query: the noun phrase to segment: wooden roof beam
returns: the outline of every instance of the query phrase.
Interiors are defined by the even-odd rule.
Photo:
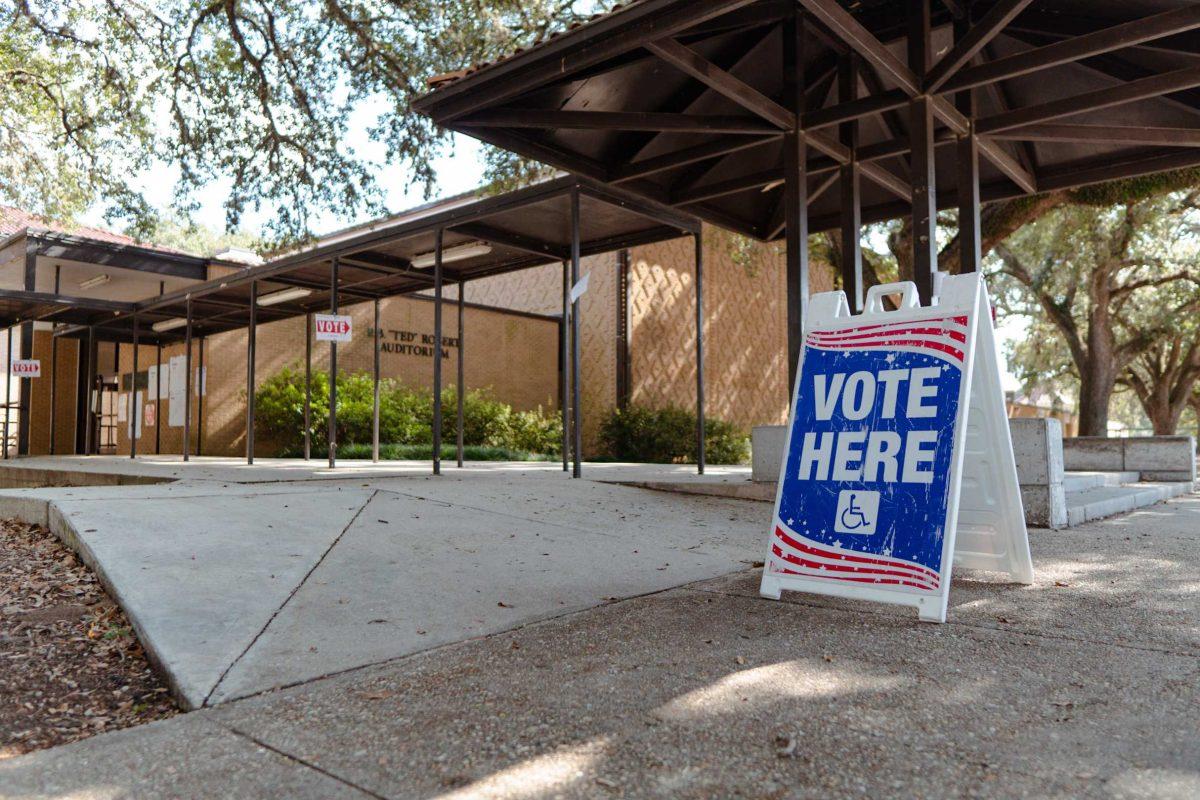
[[[1174,147],[1200,147],[1200,128],[1091,125],[1044,123],[1011,129],[994,134],[989,138],[1028,141],[1095,142],[1111,144]]]
[[[1095,111],[1159,96],[1181,90],[1200,86],[1200,66],[1194,66],[1133,81],[1120,85],[1001,113],[978,121],[976,129],[979,134],[989,134],[1086,112]]]
[[[755,118],[724,115],[700,115],[648,112],[584,111],[576,110],[499,108],[478,112],[461,121],[463,125],[475,127],[570,129],[621,131],[662,131],[704,133],[723,133],[743,135],[760,135],[777,131],[775,126]]]
[[[935,92],[962,68],[1032,2],[1032,0],[1000,0],[976,23],[970,26],[966,33],[928,72],[925,78],[925,92]]]
[[[672,38],[668,37],[657,41],[648,43],[644,47],[663,60],[764,120],[782,130],[790,130],[796,126],[796,116],[789,110],[733,75],[709,61],[695,51]]]
[[[528,254],[561,260],[570,258],[569,249],[555,246],[553,244],[499,229],[482,222],[471,222],[449,227],[449,230],[496,245],[516,250]]]
[[[709,142],[626,164],[614,169],[612,182],[617,184],[721,156],[779,141],[783,134],[777,134],[755,138],[736,136],[725,137]]]
[[[888,78],[911,96],[919,94],[922,90],[921,83],[913,72],[898,58],[889,51],[882,43],[835,0],[798,0],[799,4],[831,30],[884,76]]]
[[[964,69],[945,83],[941,91],[952,92],[1000,81],[1087,58],[1149,41],[1200,28],[1200,4],[1159,14],[1108,28],[1092,33],[1080,35],[1024,52]]]

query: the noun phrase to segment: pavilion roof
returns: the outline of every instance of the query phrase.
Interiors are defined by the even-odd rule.
[[[839,227],[841,200],[837,168],[855,159],[863,173],[862,218],[866,223],[899,216],[911,210],[908,106],[914,96],[932,96],[937,127],[936,188],[939,205],[954,206],[957,190],[954,147],[945,147],[974,125],[981,145],[981,196],[989,201],[1200,165],[1200,3],[1175,0],[932,0],[931,68],[921,80],[908,69],[908,5],[898,0],[638,0],[498,61],[433,79],[434,89],[414,105],[440,124],[534,159],[623,189],[761,239],[783,234],[783,134],[798,127],[807,137],[811,228],[817,230]],[[800,70],[785,69],[785,36],[799,6],[805,18]],[[786,103],[788,74],[802,75],[804,108]],[[847,122],[858,123],[849,139]]]

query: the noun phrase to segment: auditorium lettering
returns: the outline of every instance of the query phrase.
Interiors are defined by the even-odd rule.
[[[380,329],[379,342],[380,352],[401,356],[412,356],[432,359],[434,352],[434,334],[402,329]],[[449,358],[451,348],[458,349],[458,338],[442,335],[442,354],[443,358]],[[375,337],[375,328],[368,328],[368,337]]]

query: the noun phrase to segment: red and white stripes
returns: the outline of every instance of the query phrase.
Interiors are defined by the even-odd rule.
[[[940,575],[935,571],[917,563],[888,556],[861,553],[814,542],[789,530],[777,523],[771,545],[771,559],[770,568],[773,572],[835,581],[909,587],[929,591],[935,591],[940,584]]]
[[[813,348],[827,350],[844,350],[881,348],[930,353],[950,361],[963,365],[967,330],[967,316],[955,316],[921,321],[866,325],[837,330],[811,331],[807,337],[806,344]]]

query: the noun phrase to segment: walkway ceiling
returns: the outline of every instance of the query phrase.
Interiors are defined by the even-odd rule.
[[[339,305],[343,307],[366,301],[431,290],[434,282],[432,259],[438,229],[443,229],[443,271],[445,284],[459,283],[570,259],[571,238],[571,195],[579,191],[581,254],[585,256],[673,238],[700,230],[697,218],[617,188],[567,176],[511,192],[432,209],[413,218],[277,258],[268,263],[158,297],[151,297],[110,316],[96,332],[101,339],[128,341],[133,337],[133,310],[137,311],[140,338],[146,342],[179,340],[185,335],[182,327],[154,333],[153,324],[184,318],[191,298],[194,337],[246,327],[249,323],[252,284],[258,283],[258,323],[329,310],[331,259],[339,259]],[[309,292],[287,301],[263,305],[263,297],[289,289]],[[81,336],[87,329],[74,327],[63,330],[62,335]]]

